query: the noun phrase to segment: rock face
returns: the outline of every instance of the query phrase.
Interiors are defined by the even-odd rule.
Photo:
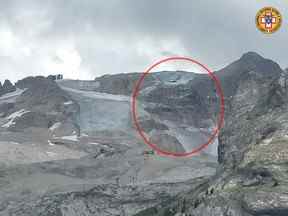
[[[131,185],[124,186],[120,186],[116,184],[106,184],[97,186],[84,192],[73,192],[54,194],[47,194],[43,196],[35,202],[35,200],[32,201],[28,200],[22,203],[18,203],[9,209],[9,214],[17,216],[39,215],[46,216],[77,216],[81,215],[92,216],[98,215],[101,216],[122,215],[120,216],[129,215],[133,215],[139,211],[151,206],[156,202],[157,204],[159,197],[163,200],[169,200],[178,193],[184,189],[192,188],[199,184],[200,180],[196,180],[193,182],[166,184],[153,184],[139,187]],[[3,204],[3,208],[6,207],[7,203]],[[159,195],[157,191],[163,191]]]
[[[176,122],[180,122],[185,123],[192,126],[193,125],[197,127],[206,127],[202,125],[203,121],[208,119],[212,116],[209,116],[208,111],[203,99],[197,91],[184,85],[174,86],[164,85],[156,88],[152,90],[148,93],[143,95],[141,98],[149,103],[155,104],[151,107],[147,106],[146,110],[151,113],[160,115],[159,117],[163,119],[170,120]]]
[[[47,130],[58,122],[64,123],[70,125],[74,125],[72,131],[75,130],[79,135],[79,127],[77,127],[77,116],[79,112],[79,106],[73,102],[70,96],[64,91],[52,80],[42,77],[28,77],[16,83],[17,88],[25,90],[17,99],[16,103],[7,103],[1,104],[1,112],[6,114],[4,117],[9,121],[4,125],[8,130],[17,131],[22,131],[26,128],[33,127],[46,129]],[[9,86],[8,82],[2,86]]]
[[[219,162],[224,164],[226,166],[234,166],[240,162],[243,158],[243,154],[247,149],[247,145],[253,143],[257,140],[270,135],[275,131],[277,123],[272,119],[268,119],[264,121],[265,116],[272,115],[273,112],[279,112],[279,110],[285,103],[285,89],[282,89],[279,83],[280,74],[283,72],[277,64],[254,53],[248,53],[240,57],[242,58],[229,66],[218,72],[223,83],[228,83],[230,84],[223,87],[226,98],[230,97],[227,106],[225,118],[225,125],[220,136],[219,155]]]
[[[287,115],[288,107],[288,99],[287,88],[281,84],[280,79],[284,71],[275,63],[262,57],[255,53],[250,52],[244,55],[237,61],[216,73],[221,81],[226,101],[225,124],[219,137],[218,159],[220,163],[218,174],[207,183],[188,193],[183,194],[170,203],[164,202],[160,205],[136,215],[140,216],[147,215],[168,216],[172,215],[222,216],[228,215],[233,216],[280,216],[288,215],[287,174],[287,165],[288,157],[287,146],[288,142],[287,135],[288,119]],[[198,79],[190,81],[199,85],[205,83],[205,78]],[[206,89],[199,90],[204,94]],[[149,210],[154,214],[148,214]]]
[[[150,138],[152,143],[157,143],[157,145],[160,149],[168,152],[181,153],[185,153],[185,149],[184,148],[181,144],[175,137],[168,134],[161,132],[157,132],[159,133],[154,133]]]
[[[126,95],[130,95],[132,91],[136,81],[139,79],[140,75],[139,73],[133,73],[131,74],[119,74],[111,76],[109,75],[105,75],[101,77],[95,79],[95,81],[99,83],[99,88],[98,86],[97,91],[102,92],[114,94]],[[156,82],[157,80],[152,77],[149,77],[149,81],[152,82]]]
[[[46,78],[56,81],[57,80],[62,80],[63,79],[63,75],[62,74],[58,74],[56,75],[50,75]]]
[[[0,85],[0,96],[7,93],[13,92],[17,89],[16,88],[9,80],[5,80],[2,86],[1,82]]]
[[[127,95],[131,95],[137,81],[143,75],[140,73],[130,73],[126,74],[105,75],[94,80],[99,84],[97,91],[109,93],[114,94]],[[144,80],[145,80],[142,84],[141,91],[150,86],[154,86],[160,84],[169,84],[173,85],[187,82],[197,76],[193,73],[181,71],[164,71],[160,72],[152,73],[146,75]]]

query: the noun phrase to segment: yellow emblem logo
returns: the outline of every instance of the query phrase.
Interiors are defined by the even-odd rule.
[[[281,27],[282,21],[282,17],[280,13],[276,8],[270,7],[265,7],[260,10],[259,11],[256,16],[256,25],[258,29],[264,33],[271,34],[275,32]]]

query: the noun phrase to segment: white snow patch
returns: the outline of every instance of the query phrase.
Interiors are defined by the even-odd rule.
[[[48,140],[48,144],[51,146],[55,146],[54,142],[53,144],[50,140]]]
[[[71,136],[66,136],[60,137],[63,139],[74,141],[78,141],[78,139],[77,135],[69,135]]]
[[[6,118],[8,120],[9,120],[6,124],[2,125],[2,127],[7,128],[8,128],[16,123],[13,121],[17,118],[21,117],[23,114],[31,112],[24,109],[22,109],[18,111],[13,113]]]
[[[88,144],[92,145],[99,145],[101,144],[94,142],[92,142]]]
[[[49,128],[52,132],[53,131],[60,127],[61,126],[61,122],[58,122],[54,124]]]
[[[52,152],[48,151],[46,152],[48,156],[52,157],[57,156],[57,153]]]
[[[8,120],[13,119],[14,119],[18,117],[20,117],[24,114],[29,112],[31,111],[26,111],[25,109],[21,109],[21,110],[15,112],[8,116],[7,119],[10,119]]]
[[[8,141],[9,144],[16,145],[20,145],[20,143],[12,141]]]
[[[88,137],[89,135],[85,133],[84,133],[80,136],[84,137]]]
[[[71,101],[64,102],[64,105],[69,105],[73,104],[73,101],[69,100]]]
[[[261,145],[268,145],[272,142],[273,138],[267,138],[262,141]]]

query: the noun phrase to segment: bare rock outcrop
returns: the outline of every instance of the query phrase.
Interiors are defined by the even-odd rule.
[[[75,131],[79,135],[79,128],[77,125],[77,117],[79,110],[79,105],[63,90],[52,80],[42,77],[28,77],[16,83],[17,88],[25,90],[17,99],[15,103],[3,104],[1,106],[2,113],[5,113],[5,116],[8,122],[4,125],[8,130],[17,131],[21,131],[26,128],[33,127],[42,128],[47,130],[57,123],[64,123],[62,124],[74,128],[69,132]],[[55,132],[58,128],[54,126]]]
[[[1,81],[0,84],[0,96],[8,93],[14,92],[16,89],[16,87],[12,84],[10,80],[5,80],[2,86]]]

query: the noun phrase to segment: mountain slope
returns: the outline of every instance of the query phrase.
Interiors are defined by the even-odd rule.
[[[147,214],[152,209],[141,212],[138,216],[148,215],[167,216],[173,215],[182,216],[186,215],[209,216],[280,216],[288,215],[287,176],[287,163],[288,159],[287,148],[288,142],[287,138],[288,100],[286,85],[281,85],[280,76],[283,72],[277,64],[254,53],[247,53],[240,59],[217,73],[222,82],[226,101],[225,125],[219,136],[219,152],[218,159],[221,165],[216,175],[206,184],[192,191],[174,198],[177,200],[169,203],[165,202],[153,208],[153,214]]]
[[[16,162],[0,166],[0,215],[11,215],[74,216],[78,215],[123,216],[132,215],[145,216],[280,216],[288,215],[287,167],[288,153],[286,149],[288,142],[288,97],[283,72],[277,64],[250,51],[233,63],[215,73],[221,82],[225,98],[225,124],[217,140],[204,152],[192,158],[165,158],[158,155],[145,155],[148,149],[136,132],[131,121],[130,95],[139,74],[123,74],[100,77],[93,81],[62,80],[56,83],[43,78],[29,78],[17,83],[18,90],[12,95],[3,95],[0,100],[1,113],[1,126],[6,124],[10,127],[1,127],[1,146],[10,148],[19,155]],[[201,142],[206,140],[214,125],[219,109],[219,99],[215,93],[215,86],[208,76],[191,73],[166,71],[154,74],[144,82],[137,102],[140,122],[143,130],[162,147],[182,152],[192,150]],[[20,152],[25,149],[32,155],[36,152],[44,149],[51,155],[39,161],[23,161],[27,155]],[[218,146],[219,167],[215,173],[216,162],[214,158]],[[28,110],[38,117],[25,121]],[[70,153],[63,156],[61,152]],[[29,137],[33,135],[33,143]],[[52,121],[52,126],[47,119]]]
[[[13,106],[3,118],[3,125],[11,118],[15,123],[11,124],[11,128],[2,128],[0,140],[2,158],[7,162],[7,157],[10,161],[0,166],[0,215],[73,215],[132,215],[155,204],[160,203],[162,199],[169,199],[179,193],[187,190],[193,185],[197,185],[215,173],[216,161],[215,156],[205,154],[189,158],[178,159],[161,157],[156,153],[152,155],[145,155],[148,148],[139,137],[134,128],[131,120],[130,103],[130,97],[126,95],[112,94],[95,91],[96,81],[81,81],[63,80],[56,83],[42,77],[29,77],[17,83],[17,87],[23,89],[11,101]],[[189,110],[173,125],[152,118],[141,102],[140,116],[148,119],[146,128],[161,130],[168,129],[177,130],[179,122],[184,121],[189,114]],[[169,139],[185,132],[185,139],[188,144],[191,134],[183,127],[182,131],[172,134]],[[32,112],[37,120],[26,121],[27,112]],[[184,143],[179,137],[180,143],[175,139],[170,139],[178,143],[178,147]],[[189,96],[182,100],[187,103]],[[155,115],[162,114],[160,109]],[[198,100],[197,94],[192,94]],[[188,93],[181,90],[181,94]],[[197,130],[193,134],[200,134]],[[50,125],[48,120],[53,120]],[[79,134],[76,127],[79,126]]]

